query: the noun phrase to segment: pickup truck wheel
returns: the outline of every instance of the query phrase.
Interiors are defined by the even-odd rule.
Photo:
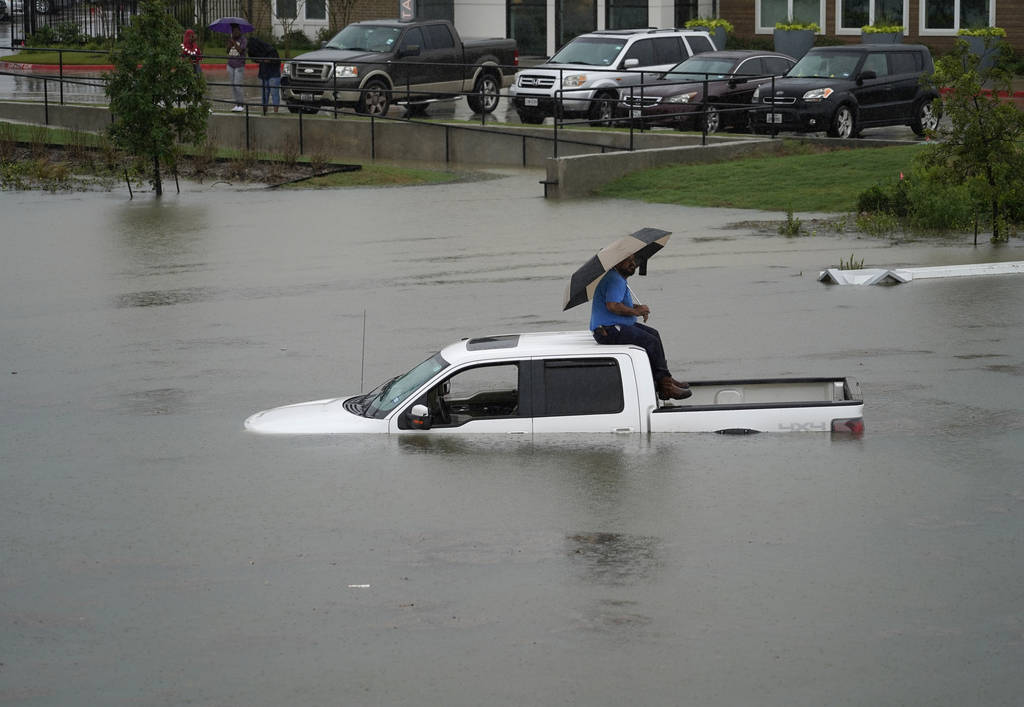
[[[851,138],[856,136],[855,116],[848,105],[841,105],[836,111],[827,134],[831,137]]]
[[[474,93],[467,96],[467,103],[471,110],[476,113],[492,113],[496,108],[500,99],[500,89],[498,81],[493,74],[485,73],[479,77],[474,88]]]
[[[591,125],[596,126],[604,125],[608,126],[613,124],[615,115],[615,106],[618,99],[617,95],[605,93],[599,93],[595,97],[591,104],[588,117]]]
[[[390,108],[391,98],[390,90],[381,80],[371,80],[364,88],[358,103],[357,112],[374,116],[385,116]]]
[[[543,113],[539,111],[533,111],[522,109],[517,111],[521,122],[525,124],[539,124],[543,123],[545,117]]]

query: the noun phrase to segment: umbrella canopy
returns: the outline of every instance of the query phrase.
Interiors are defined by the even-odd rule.
[[[654,228],[644,228],[634,233],[619,239],[602,249],[574,272],[566,289],[563,311],[583,303],[591,299],[596,288],[602,277],[617,264],[631,255],[636,258],[639,274],[646,275],[646,261],[667,243],[671,232]]]
[[[232,24],[237,24],[243,33],[253,32],[253,24],[243,18],[237,17],[223,17],[207,26],[212,31],[221,33],[230,34]]]

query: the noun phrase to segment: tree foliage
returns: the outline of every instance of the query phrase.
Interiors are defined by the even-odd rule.
[[[954,49],[937,61],[933,82],[943,89],[943,112],[948,118],[933,135],[940,140],[935,146],[921,155],[920,159],[932,179],[966,187],[975,211],[975,220],[986,215],[991,219],[993,241],[1005,240],[1007,236],[1006,211],[1013,212],[1024,191],[1024,114],[1010,101],[1000,99],[998,92],[1011,92],[1013,53],[1006,44],[988,49],[996,53],[992,66],[980,68],[980,60],[963,40],[957,40]]]
[[[111,58],[114,69],[108,76],[106,88],[114,121],[108,132],[116,145],[152,166],[151,180],[156,194],[162,194],[161,163],[173,165],[181,142],[189,142],[198,145],[205,141],[209,104],[205,96],[205,80],[194,71],[189,61],[181,57],[182,28],[168,12],[162,0],[142,0],[139,12],[112,51]]]

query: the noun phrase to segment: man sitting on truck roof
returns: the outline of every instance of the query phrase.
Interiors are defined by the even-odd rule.
[[[643,347],[648,355],[658,396],[661,400],[689,398],[692,394],[686,384],[674,379],[668,369],[663,345],[658,330],[636,321],[641,316],[646,323],[651,309],[645,304],[634,305],[631,293],[625,279],[635,273],[637,265],[632,254],[605,274],[596,288],[592,300],[590,327],[598,344],[634,344]]]

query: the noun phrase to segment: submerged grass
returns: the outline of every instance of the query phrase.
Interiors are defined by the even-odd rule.
[[[463,175],[453,172],[423,169],[405,168],[383,165],[364,165],[361,170],[334,173],[309,179],[286,187],[291,188],[331,188],[355,186],[405,186],[446,183],[462,179]]]
[[[796,143],[786,148],[788,153],[780,156],[751,158],[714,164],[676,165],[630,174],[603,187],[597,193],[602,196],[635,199],[650,202],[696,206],[742,208],[772,211],[827,212],[850,212],[856,209],[858,195],[873,185],[898,178],[899,173],[909,171],[913,157],[928,146],[912,145],[891,147],[826,150]]]

